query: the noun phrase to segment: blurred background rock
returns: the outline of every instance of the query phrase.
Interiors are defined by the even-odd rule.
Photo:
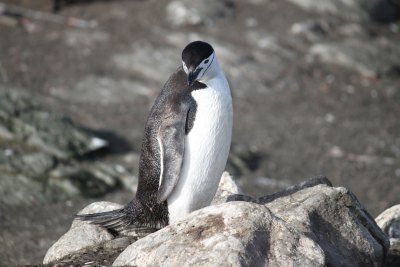
[[[179,64],[181,50],[190,41],[200,39],[213,43],[230,83],[234,99],[235,122],[232,148],[227,168],[248,195],[265,195],[319,174],[324,174],[337,186],[344,186],[353,191],[373,216],[400,201],[400,22],[400,2],[396,0],[319,0],[279,0],[159,1],[153,0],[65,1],[48,1],[9,0],[0,3],[0,265],[40,263],[47,249],[67,230],[75,213],[94,199],[111,201],[123,204],[132,198],[137,182],[137,170],[142,134],[149,110],[162,85]]]

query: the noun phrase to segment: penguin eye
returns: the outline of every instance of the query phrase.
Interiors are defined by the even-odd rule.
[[[206,59],[204,62],[206,65],[209,61],[209,59]]]

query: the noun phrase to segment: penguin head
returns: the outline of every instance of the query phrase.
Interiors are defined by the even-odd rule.
[[[205,42],[201,41],[197,41],[189,43],[182,52],[182,62],[183,68],[187,76],[187,81],[189,86],[193,84],[195,81],[206,82],[211,79],[215,77],[218,73],[218,64],[216,58],[215,52],[211,45]]]

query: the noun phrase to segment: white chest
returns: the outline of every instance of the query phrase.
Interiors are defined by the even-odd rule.
[[[215,158],[219,156],[222,150],[224,152],[223,158],[225,158],[225,151],[230,148],[232,125],[232,102],[229,87],[225,79],[221,79],[209,84],[208,88],[195,91],[192,92],[192,96],[197,104],[197,110],[193,127],[186,138],[185,148],[187,148],[192,159],[194,159],[189,162],[198,164],[197,168],[201,173],[205,168],[212,169],[220,162]],[[226,160],[221,163],[225,166]]]
[[[232,119],[232,107],[230,94],[226,94],[225,92],[220,92],[212,88],[207,88],[192,92],[192,95],[197,104],[197,108],[193,128],[188,135],[191,139],[206,142],[211,141],[218,137],[218,132],[226,130],[226,128]]]

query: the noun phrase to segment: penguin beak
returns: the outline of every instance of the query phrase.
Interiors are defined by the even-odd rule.
[[[203,68],[199,68],[194,71],[189,71],[189,72],[187,76],[187,82],[190,87],[194,82],[195,80],[196,82],[197,77],[201,71],[202,69]]]

